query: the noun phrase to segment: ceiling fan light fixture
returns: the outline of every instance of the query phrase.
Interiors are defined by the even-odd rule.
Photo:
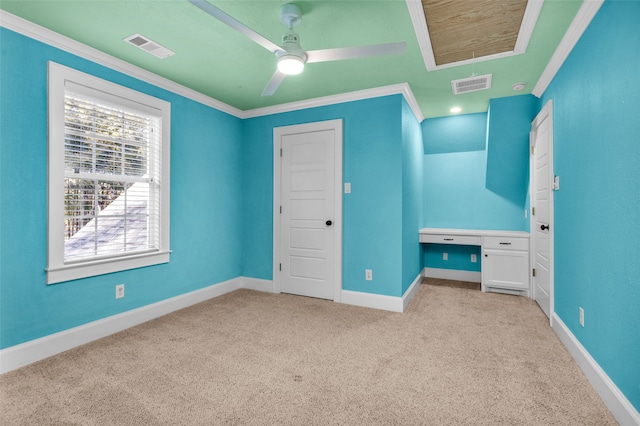
[[[277,66],[279,71],[287,75],[295,75],[300,74],[303,70],[305,64],[303,58],[292,54],[286,54],[279,57]]]

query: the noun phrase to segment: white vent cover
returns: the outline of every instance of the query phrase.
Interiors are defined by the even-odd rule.
[[[165,58],[175,54],[176,53],[159,44],[154,42],[148,38],[140,34],[134,34],[124,39],[124,41],[133,45],[159,58]]]
[[[453,93],[457,95],[458,94],[466,93],[481,90],[489,89],[491,86],[492,74],[486,74],[488,75],[475,76],[468,78],[460,79],[451,81]]]

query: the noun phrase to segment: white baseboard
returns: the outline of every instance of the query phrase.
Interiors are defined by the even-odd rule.
[[[403,312],[406,310],[414,296],[415,296],[420,287],[425,276],[425,270],[423,269],[419,275],[414,280],[410,286],[405,292],[402,298],[403,302]]]
[[[401,297],[383,295],[346,290],[342,290],[341,299],[340,303],[352,305],[396,312],[403,312],[403,302]]]
[[[432,278],[455,280],[459,281],[476,282],[481,282],[481,272],[474,271],[454,270],[450,269],[434,268],[425,267],[424,270],[425,277]]]
[[[248,280],[250,286],[258,286],[254,279],[239,277],[227,281],[135,309],[33,340],[4,349],[0,351],[0,374],[5,373],[87,343],[195,304],[230,292],[244,287]]]
[[[346,290],[342,290],[340,303],[358,306],[397,312],[404,312],[407,307],[419,288],[424,275],[420,273],[402,297],[384,295]]]
[[[552,328],[569,352],[620,425],[625,426],[640,425],[640,414],[587,351],[558,316],[553,312],[552,324]]]
[[[247,289],[264,292],[273,293],[273,280],[268,280],[255,278],[245,277],[239,277],[242,281],[242,288]]]

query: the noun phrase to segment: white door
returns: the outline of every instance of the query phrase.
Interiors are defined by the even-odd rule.
[[[551,318],[553,311],[553,206],[553,140],[552,103],[550,100],[544,107],[532,123],[531,139],[531,157],[530,178],[532,187],[531,202],[532,207],[531,222],[532,252],[532,262],[534,270],[533,283],[533,297],[547,316]]]
[[[274,241],[279,240],[279,248],[274,250],[274,258],[278,258],[278,270],[274,269],[274,281],[278,284],[280,292],[334,300],[339,293],[341,263],[337,257],[341,255],[337,246],[341,244],[340,222],[342,218],[341,209],[341,167],[342,131],[341,120],[280,128],[274,130],[274,144],[279,153],[279,171],[280,180],[279,191],[279,205],[277,214],[279,219],[279,239],[274,235]]]

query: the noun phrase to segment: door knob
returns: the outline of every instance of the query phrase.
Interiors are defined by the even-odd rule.
[[[328,220],[325,222],[327,226],[331,226],[332,225],[332,221],[330,220]]]
[[[549,230],[549,225],[543,225],[545,224],[541,225],[540,229],[544,231],[545,229],[548,230]]]

